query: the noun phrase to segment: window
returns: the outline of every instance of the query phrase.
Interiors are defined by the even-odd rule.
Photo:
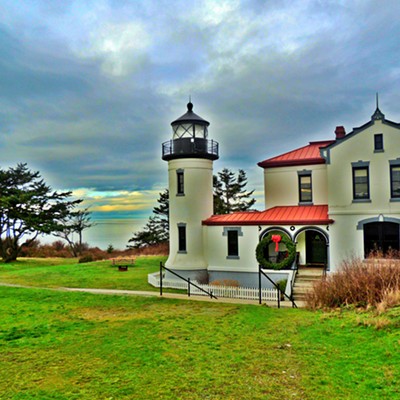
[[[239,259],[239,236],[243,236],[242,229],[239,227],[225,227],[223,231],[223,236],[227,236],[227,259]]]
[[[299,196],[299,203],[312,203],[312,188],[311,171],[298,171]]]
[[[391,198],[394,199],[400,199],[400,165],[391,165],[390,168],[390,176],[391,194]]]
[[[184,195],[184,171],[180,169],[176,171],[177,175],[177,195]]]
[[[186,253],[186,224],[178,224],[178,252],[182,253]]]
[[[381,152],[384,150],[383,145],[383,134],[375,134],[374,137],[374,151],[377,152]]]
[[[238,231],[236,230],[234,231],[230,230],[232,231],[228,231],[227,241],[228,243],[228,257],[237,256],[239,256],[238,237]]]
[[[356,166],[358,167],[353,166],[353,200],[370,200],[369,185],[369,166]]]

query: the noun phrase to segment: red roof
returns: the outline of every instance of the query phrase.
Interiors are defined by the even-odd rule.
[[[321,141],[311,142],[307,145],[275,157],[259,162],[258,165],[263,168],[268,168],[288,166],[306,165],[315,164],[324,164],[325,160],[321,157],[320,153],[320,149],[329,145],[335,141],[333,140],[326,141]]]
[[[277,206],[261,212],[259,211],[236,212],[231,214],[215,215],[203,221],[203,225],[288,225],[332,224],[334,221],[328,217],[328,205],[308,205],[306,206]]]

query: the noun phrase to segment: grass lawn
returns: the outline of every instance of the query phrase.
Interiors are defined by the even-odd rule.
[[[400,399],[400,344],[399,325],[400,309],[395,309],[381,317],[353,311],[325,313],[291,309],[272,309],[267,307],[194,302],[155,298],[125,297],[47,291],[42,289],[29,289],[0,287],[0,298],[2,309],[0,317],[0,398],[5,399],[271,399]]]
[[[36,288],[31,289],[0,287],[0,399],[119,399],[325,399],[400,399],[400,308],[396,308],[383,315],[349,310],[326,313],[295,309],[274,309],[258,306],[182,301],[170,299],[96,295],[84,293],[57,292]],[[35,286],[72,286],[148,290],[147,273],[157,270],[160,257],[143,257],[127,272],[119,272],[107,262],[77,264],[75,260],[22,260],[13,264],[0,264],[0,281]]]
[[[158,291],[159,289],[153,287],[147,283],[147,274],[158,271],[160,261],[165,262],[166,257],[152,256],[144,256],[136,259],[135,266],[129,267],[128,271],[120,272],[117,267],[113,266],[111,261],[103,261],[79,264],[77,259],[56,259],[58,258],[29,259],[21,258],[17,261],[13,263],[0,263],[0,282],[43,287],[72,287],[95,288],[139,290],[148,290]]]

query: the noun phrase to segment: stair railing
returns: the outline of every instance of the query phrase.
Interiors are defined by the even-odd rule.
[[[263,271],[262,270],[261,266],[259,266],[259,304],[262,304],[262,275],[276,288],[278,293],[277,300],[277,305],[279,309],[280,307],[280,302],[281,294],[282,294],[292,302],[292,308],[298,308],[296,304],[293,299],[292,293],[290,297],[286,295],[286,293],[281,291],[278,285]]]
[[[191,286],[193,286],[205,293],[211,298],[218,299],[212,292],[212,290],[209,291],[205,290],[191,281],[190,278],[187,279],[178,274],[172,270],[166,267],[160,261],[160,296],[162,296],[163,292],[163,283],[162,285],[163,279],[163,270],[165,270],[174,275],[188,284],[188,297],[190,297],[190,290]]]

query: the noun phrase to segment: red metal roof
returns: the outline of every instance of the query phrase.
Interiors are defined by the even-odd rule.
[[[321,157],[320,152],[320,148],[327,146],[336,141],[333,140],[326,141],[309,142],[309,144],[300,148],[291,151],[275,157],[259,162],[258,165],[263,168],[268,168],[288,166],[304,165],[317,164],[324,164],[325,160]]]
[[[328,205],[308,205],[306,206],[277,206],[261,212],[259,211],[236,212],[231,214],[215,215],[203,221],[203,225],[288,225],[303,225],[330,224],[334,222],[333,220],[328,217]]]

